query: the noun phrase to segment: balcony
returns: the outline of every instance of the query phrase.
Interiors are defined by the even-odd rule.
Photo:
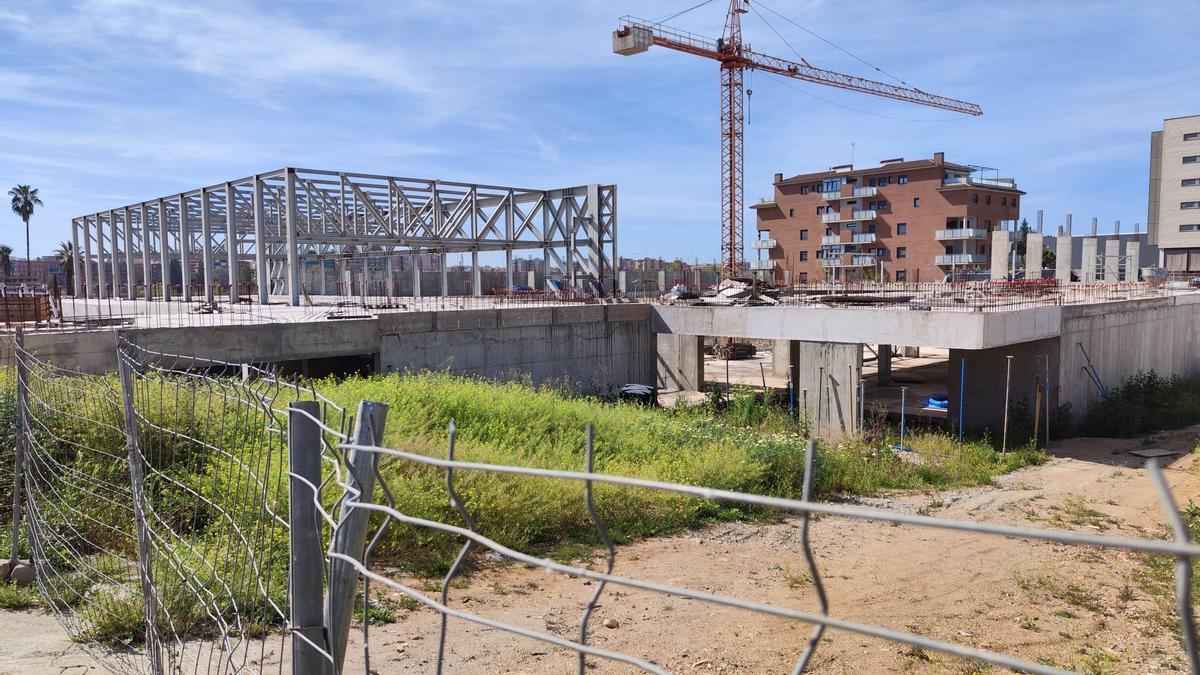
[[[877,216],[877,211],[872,209],[873,210],[857,210],[853,211],[853,220],[874,220]]]
[[[860,187],[854,189],[853,194],[854,197],[873,197],[877,195],[877,187]]]
[[[938,240],[967,240],[986,239],[990,236],[988,230],[979,228],[950,228],[935,231],[935,238]]]
[[[756,260],[750,262],[750,269],[755,271],[774,270],[777,263],[773,260],[767,259],[769,260]]]
[[[860,244],[865,243],[872,243],[876,242],[876,233],[855,233],[852,237],[852,243]]]
[[[829,201],[832,200],[836,200],[842,198],[841,191],[830,191],[828,192],[821,192],[820,194],[822,199]]]
[[[842,243],[840,235],[824,235],[821,239],[821,245],[834,245]]]
[[[852,267],[873,267],[876,263],[876,256],[869,254],[849,254],[828,256],[821,256],[819,259],[821,267],[833,267],[837,268]]]
[[[957,254],[945,254],[936,256],[935,260],[935,264],[941,266],[967,265],[970,264],[984,264],[988,262],[987,256],[983,254],[971,253],[959,253]]]
[[[773,208],[778,206],[774,198],[762,197],[764,198],[759,198],[758,202],[749,208],[755,209],[766,208]]]
[[[751,240],[749,248],[762,250],[773,249],[778,245],[776,239],[767,238],[765,239],[759,239]]]

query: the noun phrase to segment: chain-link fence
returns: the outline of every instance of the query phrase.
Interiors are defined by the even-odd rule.
[[[451,422],[444,449],[384,446],[388,406],[363,400],[354,415],[310,389],[281,381],[265,368],[150,352],[118,336],[120,376],[89,376],[56,369],[17,346],[15,474],[26,529],[21,549],[32,557],[43,597],[72,635],[114,670],[133,672],[373,672],[372,651],[384,644],[368,619],[373,586],[382,586],[440,614],[435,661],[399,664],[408,671],[447,671],[448,624],[466,622],[511,634],[532,649],[556,648],[577,654],[577,671],[608,661],[653,674],[666,672],[653,653],[620,653],[594,644],[591,619],[595,610],[618,586],[810,625],[809,637],[794,646],[794,674],[806,670],[826,631],[846,631],[1024,672],[1061,674],[1062,670],[1007,654],[835,616],[809,537],[812,516],[831,516],[1069,545],[1164,555],[1176,558],[1177,617],[1192,673],[1200,673],[1192,608],[1192,561],[1200,556],[1157,464],[1147,464],[1175,540],[1122,537],[939,518],[813,500],[818,445],[810,441],[803,450],[803,480],[799,498],[791,499],[594,472],[595,440],[591,426],[580,427],[581,465],[574,470],[463,461],[456,458],[457,429]],[[692,499],[798,514],[803,554],[819,609],[812,612],[620,574],[614,543],[596,501],[631,489],[664,492]],[[576,485],[605,558],[599,569],[549,560],[504,544],[480,532],[457,486],[464,473]],[[574,638],[505,621],[451,598],[467,562],[482,553],[567,575],[594,586],[579,614]],[[377,563],[376,552],[394,527],[458,539],[457,556],[439,584],[416,587],[392,566]],[[403,511],[394,497],[404,477],[420,470],[443,475],[446,519]]]

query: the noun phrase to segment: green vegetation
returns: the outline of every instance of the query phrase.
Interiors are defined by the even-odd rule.
[[[1136,579],[1142,591],[1154,601],[1156,606],[1150,617],[1162,628],[1170,631],[1182,642],[1182,633],[1175,605],[1176,600],[1174,584],[1175,580],[1176,559],[1170,556],[1160,555],[1149,555],[1142,558],[1147,574],[1139,575]],[[1197,541],[1200,536],[1200,506],[1190,502],[1180,513],[1187,527],[1190,540]],[[1193,559],[1191,563],[1192,567],[1192,598],[1200,597],[1200,561]],[[1173,532],[1165,526],[1160,534],[1163,538],[1174,539]]]
[[[575,397],[554,389],[476,381],[438,373],[321,381],[315,389],[352,411],[362,399],[390,405],[383,445],[433,456],[445,456],[450,421],[457,423],[457,458],[468,461],[576,470],[584,466],[584,427],[595,425],[595,471],[783,497],[800,496],[807,431],[749,389],[735,389],[729,400],[674,411]],[[287,535],[261,506],[267,501],[276,513],[286,513],[286,480],[277,479],[287,453],[280,442],[267,443],[262,417],[216,390],[168,382],[145,387],[138,408],[152,422],[179,434],[142,431],[141,445],[151,465],[146,492],[159,532],[171,535],[156,544],[156,556],[172,563],[154,566],[156,588],[175,633],[204,635],[212,612],[240,616],[246,635],[266,631],[277,616],[270,605],[286,605]],[[71,495],[70,509],[42,509],[49,530],[78,536],[47,555],[56,569],[77,569],[52,581],[54,602],[79,609],[87,629],[81,638],[120,644],[138,640],[144,630],[135,570],[128,564],[136,550],[128,495],[91,490]],[[910,432],[905,443],[916,451],[900,457],[889,448],[897,439],[884,429],[823,446],[817,458],[816,496],[862,495],[894,490],[932,490],[988,483],[993,476],[1042,461],[1043,453],[1029,449],[1000,454],[986,442],[958,444],[941,432]],[[564,559],[587,557],[599,541],[584,503],[582,483],[461,470],[455,473],[456,488],[483,534],[511,547]],[[128,482],[119,405],[111,395],[112,379],[73,378],[67,399],[79,414],[38,413],[55,436],[42,439],[47,452],[71,471],[71,481],[121,490]],[[665,492],[597,484],[594,495],[599,514],[618,543],[722,520],[772,518],[771,512]],[[401,513],[457,524],[460,517],[449,507],[443,470],[385,455],[379,467]],[[447,534],[392,523],[372,554],[375,563],[430,576],[444,572],[463,541]],[[229,543],[233,531],[256,533],[257,569]],[[273,476],[256,494],[245,492],[247,469],[259,477]],[[369,621],[387,621],[396,608],[384,603],[367,611]],[[332,482],[321,498],[330,508],[339,494]],[[222,584],[223,580],[248,578],[258,583]],[[9,404],[0,393],[0,411],[11,415]],[[275,569],[267,578],[258,569]]]
[[[1082,434],[1099,437],[1136,437],[1163,430],[1179,428],[1200,422],[1200,379],[1165,378],[1152,371],[1136,375],[1111,392],[1107,398],[1096,401],[1090,406],[1081,428]]]

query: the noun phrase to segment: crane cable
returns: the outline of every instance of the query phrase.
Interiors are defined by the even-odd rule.
[[[705,0],[693,6],[660,19],[655,20],[651,23],[658,25],[676,18],[682,15],[709,4],[715,0]]]

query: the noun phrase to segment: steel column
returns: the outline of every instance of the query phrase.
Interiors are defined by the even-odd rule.
[[[80,243],[79,232],[82,227],[80,221],[72,221],[72,257],[74,296],[77,298],[84,295],[84,281],[81,260],[82,253],[80,247]]]
[[[97,214],[96,221],[97,265],[98,299],[103,300],[108,298],[106,271],[106,267],[104,239],[104,225],[101,214]],[[109,215],[111,221],[111,211]]]
[[[162,299],[166,302],[171,301],[171,294],[170,283],[171,279],[170,270],[170,260],[166,211],[166,201],[160,198],[157,202],[157,208],[159,239],[160,272],[162,287]]]
[[[118,242],[118,233],[115,212],[111,210],[108,213],[109,219],[111,251],[110,250],[111,266],[111,297],[115,299],[120,299],[119,285],[120,269]]]
[[[212,237],[209,209],[210,205],[208,189],[202,189],[200,197],[201,250],[202,257],[204,292],[205,301],[210,303],[214,301],[214,275]]]
[[[152,267],[152,249],[151,245],[152,235],[149,225],[148,210],[144,203],[139,206],[139,224],[142,242],[143,290],[144,297],[147,302],[153,300],[152,279],[151,271]]]
[[[298,210],[296,204],[296,176],[294,170],[288,168],[285,172],[285,203],[286,214],[285,221],[287,253],[287,273],[290,306],[300,306],[300,266],[298,256]]]
[[[94,297],[92,264],[91,229],[90,221],[86,216],[82,221],[84,239],[83,243],[84,261],[85,298],[90,299]]]
[[[191,302],[191,241],[187,211],[187,196],[180,194],[178,200],[178,206],[179,212],[178,216],[179,230],[178,237],[180,252],[181,274],[181,293],[183,302]]]
[[[269,303],[269,284],[265,237],[265,223],[263,182],[260,177],[256,176],[253,181],[254,235],[256,278],[259,304],[265,305]]]
[[[125,244],[124,256],[125,260],[126,293],[125,297],[129,300],[136,300],[136,283],[133,244],[132,210],[126,206],[123,211],[124,238]]]
[[[230,303],[235,304],[239,302],[239,269],[238,262],[239,248],[236,227],[236,187],[231,183],[225,183],[226,207],[226,241]]]

